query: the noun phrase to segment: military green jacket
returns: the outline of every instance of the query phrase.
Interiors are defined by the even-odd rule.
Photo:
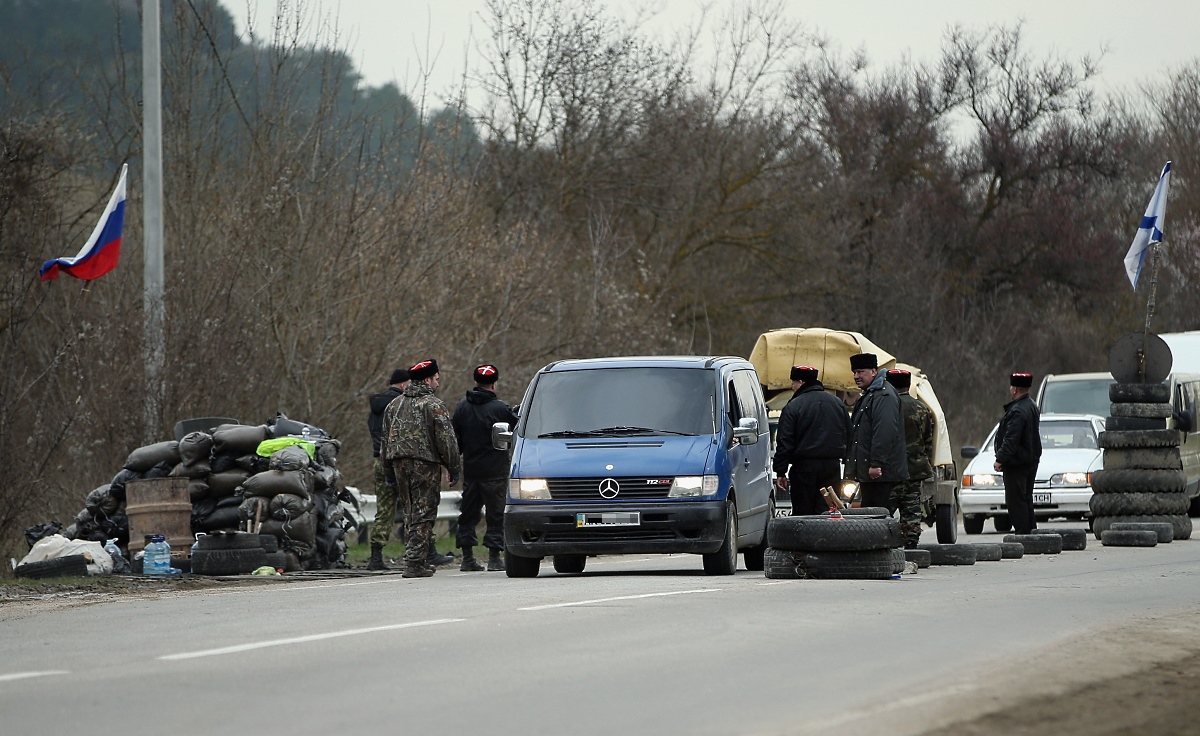
[[[420,381],[413,381],[403,393],[389,404],[384,414],[383,433],[383,457],[390,461],[411,458],[442,465],[448,469],[452,478],[461,477],[461,458],[447,407],[434,393],[432,388]]]
[[[934,448],[934,425],[932,413],[921,401],[907,393],[900,393],[900,399],[904,426],[909,475],[909,480],[920,480],[933,476],[932,459]]]

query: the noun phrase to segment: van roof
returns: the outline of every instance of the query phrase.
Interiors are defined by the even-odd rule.
[[[643,367],[666,368],[697,368],[706,369],[729,364],[742,364],[749,369],[753,367],[746,359],[734,356],[627,356],[566,360],[552,363],[543,368],[543,372],[551,372],[605,368],[626,368]]]

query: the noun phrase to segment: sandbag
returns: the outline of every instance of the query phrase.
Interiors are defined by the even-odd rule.
[[[216,509],[207,516],[199,520],[197,525],[200,531],[209,532],[219,530],[224,530],[237,529],[240,521],[238,507],[225,507]]]
[[[237,458],[237,466],[251,475],[263,472],[269,469],[269,457],[261,457],[254,453],[250,454],[242,455]]]
[[[164,478],[170,476],[176,463],[164,461],[157,464],[144,473],[142,477],[146,479],[157,478]]]
[[[293,445],[284,447],[271,454],[269,461],[269,470],[289,471],[303,470],[309,467],[311,458],[306,448],[299,446]]]
[[[295,518],[313,509],[314,505],[311,499],[289,494],[279,494],[270,499],[269,508],[271,518],[282,520]]]
[[[109,516],[117,512],[120,506],[120,502],[110,495],[110,485],[104,485],[92,490],[87,496],[85,502],[85,509],[94,516]]]
[[[204,432],[193,432],[184,436],[179,442],[179,451],[182,463],[186,465],[208,460],[214,444],[212,436]]]
[[[341,446],[340,440],[332,439],[321,439],[316,442],[316,452],[314,459],[323,466],[336,468],[337,462],[337,456]]]
[[[259,531],[260,534],[270,534],[284,540],[294,540],[308,546],[310,552],[315,539],[316,523],[316,514],[309,512],[295,518],[287,520],[270,519],[264,522]],[[288,548],[285,542],[284,547]]]
[[[192,522],[194,527],[198,524],[199,520],[211,514],[216,508],[217,504],[217,500],[213,498],[206,498],[193,502],[192,511]]]
[[[207,460],[201,460],[190,464],[184,463],[180,463],[174,467],[171,474],[176,477],[185,477],[193,480],[204,479],[211,473],[211,469]]]
[[[233,495],[239,486],[243,485],[250,476],[244,470],[237,469],[219,473],[210,474],[206,480],[214,497],[221,498]]]
[[[172,440],[157,443],[138,448],[129,455],[123,467],[138,472],[147,472],[160,463],[166,463],[170,469],[180,462],[179,443]]]
[[[311,474],[307,471],[289,471],[269,470],[249,477],[242,485],[245,497],[254,496],[260,496],[270,498],[280,494],[290,494],[300,496],[307,499],[311,496],[313,484]]]
[[[327,439],[331,436],[324,430],[309,424],[290,419],[280,411],[270,426],[270,433],[273,438],[279,438],[291,436],[307,439]]]
[[[210,460],[211,473],[220,473],[240,467],[238,463],[239,456],[231,453],[213,454]]]
[[[337,487],[336,483],[338,471],[328,466],[324,466],[319,469],[313,469],[314,490],[319,492],[326,490],[330,490],[334,496],[337,494]]]
[[[110,494],[120,501],[124,501],[126,496],[126,483],[131,480],[136,480],[141,478],[143,474],[127,469],[122,469],[112,480],[110,484]]]
[[[210,488],[208,484],[200,480],[191,480],[188,485],[190,499],[194,505],[198,502],[206,499],[210,497]]]
[[[267,436],[267,430],[266,426],[233,425],[225,424],[216,428],[212,434],[213,444],[212,451],[219,454],[228,453],[241,455],[255,452],[256,448]]]
[[[218,498],[216,506],[219,508],[231,507],[236,508],[242,503],[243,498],[235,494],[236,495],[222,497]]]
[[[239,507],[239,517],[241,520],[253,523],[256,519],[261,522],[270,518],[270,499],[263,497],[256,496],[246,497]]]

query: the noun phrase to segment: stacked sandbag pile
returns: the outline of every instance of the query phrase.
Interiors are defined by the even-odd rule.
[[[893,551],[903,546],[898,519],[871,513],[856,515],[830,515],[796,516],[771,519],[767,527],[768,547],[764,554],[764,573],[767,578],[780,579],[814,578],[819,579],[890,579],[896,570],[897,563],[902,570],[905,561]]]
[[[129,523],[125,513],[126,501],[125,484],[131,480],[170,476],[173,467],[180,462],[179,443],[172,441],[165,441],[138,448],[129,455],[122,470],[107,484],[97,487],[86,496],[84,508],[63,532],[66,538],[102,542],[115,538],[122,547],[127,546],[129,539]]]
[[[240,524],[239,507],[242,501],[238,492],[244,481],[266,464],[255,453],[258,446],[269,434],[266,425],[241,425],[227,424],[216,427],[210,436],[202,432],[191,433],[181,440],[181,455],[186,456],[183,463],[175,469],[175,475],[191,478],[192,518],[192,532],[236,531]]]
[[[1113,524],[1136,523],[1170,523],[1175,539],[1188,539],[1193,525],[1187,514],[1189,504],[1179,451],[1180,432],[1165,427],[1172,414],[1168,385],[1159,383],[1151,384],[1117,383],[1110,386],[1111,416],[1106,419],[1106,431],[1100,435],[1104,469],[1093,473],[1091,507],[1093,531],[1105,546],[1148,546],[1149,537],[1124,529],[1110,530]]]

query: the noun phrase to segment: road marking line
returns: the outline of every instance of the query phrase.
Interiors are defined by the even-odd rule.
[[[319,641],[328,639],[401,629],[444,624],[465,621],[465,619],[439,619],[333,632],[283,639],[266,641],[213,649],[160,656],[159,660],[173,661],[236,653],[270,647]]]
[[[282,590],[302,590],[356,586],[367,585],[396,582],[403,579],[398,577],[394,577],[390,579],[365,581],[361,582],[337,583],[326,585],[304,586],[285,586]]]
[[[781,581],[762,582],[756,583],[756,585],[763,586],[768,586],[785,584],[789,581],[779,580]]]
[[[16,681],[17,680],[49,676],[70,674],[66,671],[54,670],[56,671],[36,671],[15,673],[4,675],[0,675],[0,682]]]
[[[723,589],[698,589],[690,590],[622,596],[564,603],[550,604],[519,608],[518,611],[535,611],[556,608],[578,606],[624,600],[631,600],[649,598],[701,593],[718,592]]]

